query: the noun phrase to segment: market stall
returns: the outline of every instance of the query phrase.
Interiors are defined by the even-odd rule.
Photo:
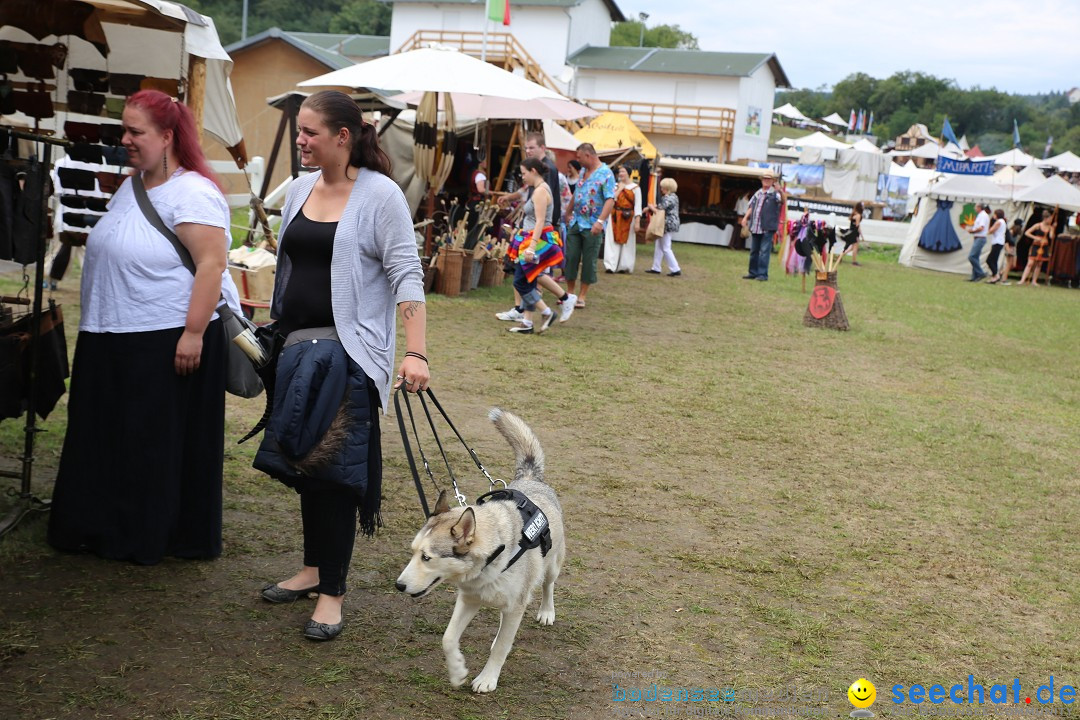
[[[739,220],[745,210],[743,203],[761,186],[760,179],[767,169],[727,164],[693,161],[662,157],[657,164],[665,177],[671,177],[677,181],[682,225],[679,233],[672,238],[681,242],[726,246],[741,249],[746,245],[739,233]]]
[[[40,403],[42,347],[47,347],[46,333],[62,321],[61,309],[50,300],[48,310],[43,308],[44,255],[50,224],[47,216],[52,195],[59,195],[60,207],[79,210],[64,215],[59,239],[74,244],[85,242],[86,234],[104,212],[104,202],[122,183],[126,161],[119,145],[122,132],[119,122],[126,96],[145,88],[159,89],[185,100],[208,135],[225,144],[240,166],[247,162],[228,78],[231,64],[218,39],[212,20],[175,3],[158,0],[5,0],[0,6],[0,70],[5,77],[0,95],[0,140],[7,154],[0,179],[0,260],[11,260],[23,267],[23,298],[29,297],[33,281],[33,300],[28,303],[10,303],[0,310],[0,330],[23,323],[13,362],[30,369],[20,375],[26,437],[20,472],[0,471],[0,476],[21,479],[20,504],[0,525],[0,535],[8,530],[31,508],[48,506],[30,495],[36,417],[48,414]],[[66,154],[65,163],[56,169],[57,187],[50,188],[47,180],[55,161]],[[30,279],[28,265],[35,264],[35,280]]]

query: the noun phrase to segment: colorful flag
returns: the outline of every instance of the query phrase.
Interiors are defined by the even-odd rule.
[[[848,127],[848,132],[854,132],[856,125],[856,113],[854,109],[852,109],[851,112]]]
[[[487,4],[487,17],[491,20],[502,24],[505,26],[510,26],[510,0],[486,0]]]
[[[943,126],[942,133],[942,137],[947,141],[959,146],[960,144],[956,137],[946,115]]]
[[[860,109],[858,113],[855,130],[861,133],[864,128],[864,123],[865,119],[864,110]]]
[[[874,119],[873,111],[870,111],[869,119],[866,132],[868,135],[872,134],[873,119]]]
[[[1015,148],[1020,148],[1021,143],[1020,138],[1017,122],[1014,117],[1014,127],[1013,140]]]
[[[1052,149],[1053,139],[1052,135],[1050,135],[1045,146],[1043,159],[1048,158]]]

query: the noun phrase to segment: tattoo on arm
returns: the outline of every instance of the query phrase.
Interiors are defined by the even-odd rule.
[[[410,301],[404,305],[403,312],[403,317],[406,321],[412,319],[418,311],[425,303],[421,301]]]

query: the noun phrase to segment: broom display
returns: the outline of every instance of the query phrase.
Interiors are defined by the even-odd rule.
[[[825,221],[816,221],[811,223],[809,231],[811,259],[815,268],[815,286],[803,319],[804,326],[842,330],[849,330],[849,324],[840,294],[837,289],[837,272],[843,255],[834,251],[837,242],[835,229],[826,227]]]

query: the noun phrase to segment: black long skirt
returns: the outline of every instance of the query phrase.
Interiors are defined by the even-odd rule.
[[[189,558],[219,557],[222,547],[222,493],[226,343],[220,320],[214,320],[204,334],[200,369],[190,376],[180,376],[174,370],[174,355],[183,328],[135,333],[78,333],[69,398],[68,425],[52,501],[47,541],[59,550],[92,552],[104,558],[154,564],[166,556]]]

